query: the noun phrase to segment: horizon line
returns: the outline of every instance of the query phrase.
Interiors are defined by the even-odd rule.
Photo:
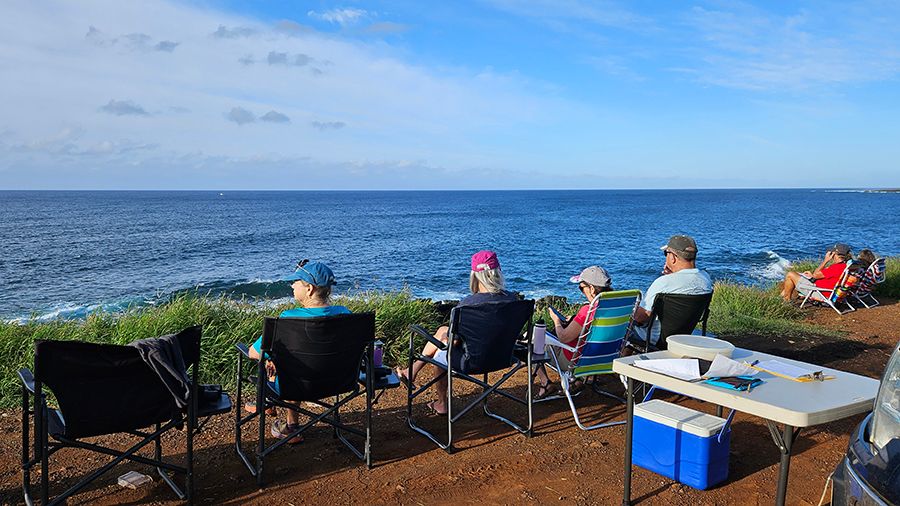
[[[233,189],[211,188],[84,188],[80,189],[54,188],[26,189],[22,188],[12,189],[0,188],[0,192],[220,192],[362,192],[476,192],[521,191],[525,192],[546,191],[685,191],[708,190],[810,190],[876,192],[900,192],[900,188],[894,187],[873,188],[869,187],[788,187],[687,187],[665,188],[585,188],[581,187],[569,188],[498,188],[491,189],[475,188],[470,189],[462,188],[383,188],[369,189],[327,188],[288,189],[280,188],[255,188]]]

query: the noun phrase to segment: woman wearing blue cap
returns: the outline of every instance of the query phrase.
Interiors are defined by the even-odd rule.
[[[330,305],[330,298],[335,279],[333,272],[328,266],[320,262],[311,262],[304,260],[299,262],[295,272],[283,279],[291,284],[294,298],[300,306],[281,312],[280,317],[303,318],[311,318],[331,316],[351,313],[349,309],[343,306]],[[288,409],[286,413],[286,422],[278,419],[274,420],[271,430],[272,436],[281,439],[299,428],[299,415],[294,411]],[[279,388],[275,367],[273,361],[267,361],[266,364],[269,375],[270,386],[277,392]],[[259,360],[261,352],[262,335],[252,345],[249,350],[249,357]],[[256,404],[251,402],[245,405],[246,411],[256,412]],[[297,436],[288,442],[294,444],[302,442],[302,436]]]

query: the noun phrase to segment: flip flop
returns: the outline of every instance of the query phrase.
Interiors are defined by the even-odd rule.
[[[534,400],[542,400],[555,395],[559,392],[560,388],[559,384],[552,381],[548,381],[547,385],[540,385],[539,387],[540,389],[538,393],[534,395]]]
[[[432,415],[443,416],[447,415],[447,412],[441,412],[439,411],[435,408],[436,400],[435,400],[426,404],[426,405],[429,409],[430,410]]]
[[[576,380],[571,383],[569,387],[570,394],[575,395],[579,393],[583,390],[585,385],[583,380]]]

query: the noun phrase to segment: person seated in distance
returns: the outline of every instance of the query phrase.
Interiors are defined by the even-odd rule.
[[[796,298],[799,292],[806,292],[818,288],[828,290],[832,290],[839,281],[846,267],[847,262],[851,257],[851,247],[843,243],[836,243],[827,250],[823,259],[815,270],[802,272],[790,271],[786,274],[783,284],[781,295],[785,301],[790,301]]]
[[[859,264],[858,266],[859,270],[864,271],[868,269],[871,265],[877,258],[876,254],[869,249],[861,249],[857,255],[855,264]]]
[[[349,309],[343,306],[329,304],[333,286],[336,282],[333,272],[325,263],[302,260],[294,272],[283,279],[291,284],[294,298],[300,306],[282,312],[278,317],[287,318],[313,318],[352,313]],[[283,439],[299,428],[299,414],[292,410],[286,409],[286,422],[276,418],[273,422],[270,432],[274,438]],[[279,392],[276,365],[270,360],[266,364],[269,380],[269,385],[274,391]],[[249,347],[249,357],[258,360],[261,356],[262,335]],[[244,409],[251,412],[256,412],[257,406],[252,402],[246,403]],[[302,442],[302,436],[298,436],[288,441],[289,445]]]
[[[665,257],[665,261],[661,276],[654,280],[644,295],[633,316],[634,324],[627,339],[635,346],[642,350],[647,340],[647,325],[650,321],[652,309],[657,295],[666,294],[702,295],[713,292],[713,284],[709,275],[704,271],[697,268],[696,261],[698,250],[696,242],[692,237],[685,235],[674,235],[669,240],[667,244],[660,247]],[[660,332],[660,325],[655,322],[651,327],[650,344],[655,346],[659,340]]]

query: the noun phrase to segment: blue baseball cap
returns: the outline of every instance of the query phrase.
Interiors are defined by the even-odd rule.
[[[284,278],[283,281],[293,282],[299,280],[318,287],[331,286],[337,283],[332,270],[328,266],[323,263],[314,261],[308,263],[300,262],[296,270],[292,273]]]

